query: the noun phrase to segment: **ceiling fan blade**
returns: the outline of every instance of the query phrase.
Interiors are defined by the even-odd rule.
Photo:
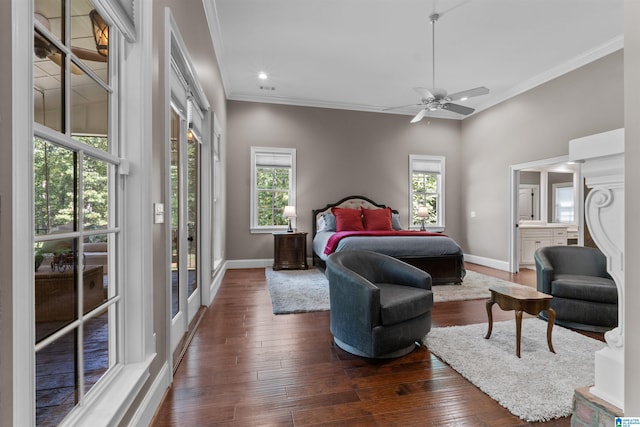
[[[49,55],[48,58],[49,59],[55,63],[60,66],[62,63],[62,56],[61,54],[56,52]],[[82,70],[76,65],[71,60],[71,72],[76,75],[79,75],[84,74],[83,70]]]
[[[410,122],[411,123],[415,123],[420,121],[424,117],[428,110],[425,108],[426,109],[422,109]]]
[[[449,95],[448,98],[452,101],[464,100],[468,98],[487,94],[489,93],[489,89],[485,87],[479,87],[463,91]]]
[[[461,105],[457,104],[450,103],[446,103],[442,105],[443,109],[455,112],[464,115],[468,115],[474,112],[476,110],[475,109]]]
[[[405,108],[410,107],[421,106],[424,104],[420,103],[412,103],[414,104],[410,104],[401,106],[390,107],[382,109],[382,111],[388,111],[392,110]]]
[[[435,98],[435,96],[429,89],[422,87],[416,87],[412,88],[423,98],[421,99],[428,99]]]
[[[96,51],[72,46],[71,48],[71,52],[76,55],[80,59],[89,61],[100,62],[107,62],[107,58]]]

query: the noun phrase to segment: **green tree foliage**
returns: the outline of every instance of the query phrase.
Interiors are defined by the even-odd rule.
[[[291,174],[291,169],[284,167],[258,167],[256,171],[257,194],[258,200],[258,226],[287,225],[287,220],[283,215],[284,206],[288,205]]]
[[[427,206],[429,209],[429,215],[425,220],[425,224],[433,224],[437,223],[438,186],[438,174],[415,172],[412,175],[412,192],[413,196],[412,205],[412,225],[419,225],[422,219],[417,216],[419,206]]]
[[[38,138],[34,142],[34,208],[35,230],[36,234],[46,234],[56,227],[72,224],[78,220],[79,164],[78,153]],[[83,165],[83,187],[85,226],[91,228],[105,228],[108,223],[108,181],[107,164],[100,160],[86,156]],[[107,139],[103,137],[89,136],[80,136],[75,138],[90,145],[107,150]]]

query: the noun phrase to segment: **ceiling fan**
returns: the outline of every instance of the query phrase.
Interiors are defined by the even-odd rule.
[[[57,50],[55,46],[51,43],[37,31],[34,31],[34,52],[37,57],[42,59],[47,58],[60,66],[62,62],[62,54]],[[101,62],[107,62],[107,57],[96,51],[73,46],[70,49],[73,54],[80,59],[88,61]],[[43,27],[49,31],[51,30],[50,24],[48,18],[39,13],[35,12],[35,20],[39,22]],[[82,74],[83,72],[79,67],[75,66],[72,61],[72,73],[77,74]]]
[[[399,107],[393,107],[386,110],[401,108],[412,106],[420,106],[423,108],[412,118],[411,123],[415,123],[421,120],[424,116],[430,112],[438,110],[445,110],[464,115],[468,115],[474,112],[474,109],[463,105],[453,103],[453,101],[463,101],[471,97],[489,94],[489,89],[485,87],[478,87],[448,95],[446,90],[441,88],[437,88],[435,84],[435,25],[441,15],[434,12],[430,17],[430,21],[432,25],[432,88],[416,87],[414,89],[421,97],[420,103],[406,105]]]

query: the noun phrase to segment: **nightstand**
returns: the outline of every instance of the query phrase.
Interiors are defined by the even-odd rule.
[[[307,269],[307,253],[306,240],[307,232],[274,232],[274,259],[273,270],[290,269]]]

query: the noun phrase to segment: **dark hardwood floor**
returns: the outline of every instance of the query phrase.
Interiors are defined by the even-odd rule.
[[[514,416],[422,347],[402,358],[385,361],[366,360],[351,355],[334,346],[329,329],[329,312],[273,315],[263,269],[227,270],[220,290],[211,307],[207,309],[189,347],[175,373],[174,381],[154,419],[152,426],[371,426],[570,426],[570,418],[565,418],[543,423],[527,423]],[[486,322],[485,300],[436,303],[432,317],[433,327]],[[535,287],[535,270],[526,270],[513,274],[467,263],[467,269]],[[494,307],[494,321],[514,319],[514,312],[504,312]]]

